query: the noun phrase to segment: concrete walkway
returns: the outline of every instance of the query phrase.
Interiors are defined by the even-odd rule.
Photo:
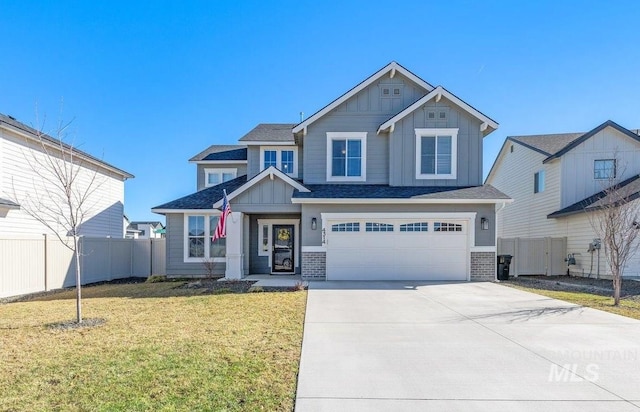
[[[640,411],[640,321],[578,306],[491,283],[422,284],[399,282],[310,282],[296,404],[296,411],[410,411],[427,410],[460,411]]]

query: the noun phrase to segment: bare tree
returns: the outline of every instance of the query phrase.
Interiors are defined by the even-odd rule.
[[[585,207],[591,225],[601,240],[603,246],[606,261],[612,275],[614,295],[614,305],[619,306],[623,274],[626,265],[636,252],[638,247],[636,240],[639,234],[640,222],[640,200],[637,200],[640,188],[640,177],[635,176],[622,182],[617,181],[613,176],[607,179],[608,186],[594,200],[591,204]]]
[[[80,231],[82,225],[94,205],[92,195],[100,186],[102,182],[99,178],[97,167],[86,161],[86,156],[73,145],[65,142],[70,123],[59,122],[52,137],[38,129],[33,129],[34,140],[33,144],[27,139],[26,145],[32,149],[22,151],[29,169],[33,174],[33,178],[29,184],[29,189],[22,199],[18,199],[14,181],[13,194],[23,211],[49,229],[63,245],[72,251],[75,268],[76,294],[76,318],[78,323],[82,322],[81,294]]]

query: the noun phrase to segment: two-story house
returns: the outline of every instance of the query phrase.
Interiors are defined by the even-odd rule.
[[[640,191],[640,137],[637,130],[629,130],[611,121],[607,121],[588,132],[521,136],[511,136],[506,139],[485,182],[510,195],[515,201],[498,213],[498,237],[503,238],[514,238],[527,240],[545,238],[566,238],[566,253],[575,258],[575,264],[568,266],[569,271],[574,275],[589,276],[606,276],[610,274],[603,252],[593,248],[594,240],[599,237],[593,227],[593,214],[604,201],[605,191],[612,183],[621,185],[632,194]],[[640,254],[636,254],[625,269],[625,276],[640,276]],[[554,275],[566,273],[567,263],[552,270],[548,267],[545,274]]]
[[[10,116],[0,114],[0,235],[14,236],[51,234],[56,233],[67,235],[68,226],[58,223],[61,217],[57,215],[58,205],[56,196],[61,194],[59,185],[53,171],[47,165],[49,159],[61,159],[61,148],[68,153],[72,148],[57,139],[36,130]],[[123,221],[125,181],[134,176],[127,172],[74,147],[73,151],[75,157],[73,166],[77,168],[77,176],[75,188],[82,194],[90,186],[95,189],[89,191],[83,212],[83,222],[78,229],[81,236],[123,238]],[[25,206],[29,204],[40,206],[48,225],[43,224],[28,213]],[[66,159],[64,163],[68,168],[72,164]]]
[[[304,279],[354,280],[462,280],[495,278],[496,210],[511,199],[493,187],[482,184],[482,160],[483,138],[498,127],[497,123],[441,86],[433,86],[395,62],[391,62],[299,124],[260,124],[240,139],[237,146],[211,146],[191,159],[197,166],[198,192],[153,208],[154,212],[166,215],[167,274],[173,276],[206,274],[203,262],[213,262],[216,273],[236,280],[248,274],[301,274]],[[227,220],[227,238],[211,241],[219,216],[224,190],[227,194],[233,212]]]

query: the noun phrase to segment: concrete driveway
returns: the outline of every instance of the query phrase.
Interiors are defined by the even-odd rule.
[[[311,282],[309,290],[295,411],[411,411],[426,410],[449,411],[640,411],[640,321],[578,306],[491,283],[422,284],[401,282]]]

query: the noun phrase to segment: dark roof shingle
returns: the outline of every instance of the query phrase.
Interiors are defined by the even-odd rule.
[[[20,205],[10,200],[2,198],[0,198],[0,206],[4,206],[12,208],[18,208],[19,206]]]
[[[586,211],[594,211],[610,205],[614,203],[613,194],[607,188],[597,193],[582,200],[548,215],[547,218],[556,218],[574,214]],[[636,175],[619,183],[620,194],[625,196],[627,200],[633,200],[640,197],[640,175]]]
[[[294,142],[294,137],[291,129],[296,125],[288,123],[283,124],[268,123],[264,123],[256,125],[257,126],[241,138],[238,141],[261,141],[284,142]]]
[[[246,160],[246,146],[242,145],[211,145],[206,149],[189,159],[189,161],[214,160]],[[244,150],[245,155],[243,159],[239,158],[227,159],[222,158],[220,159],[215,158],[218,156],[223,157],[228,155],[222,154],[228,152],[234,152],[233,157],[239,157],[240,150]],[[213,156],[210,159],[205,159],[209,156]]]
[[[223,190],[227,190],[228,195],[247,182],[247,176],[243,175],[234,179],[215,186],[210,187],[180,198],[155,207],[152,209],[212,209],[214,203],[218,202],[223,196]]]
[[[490,185],[466,187],[401,187],[385,185],[357,184],[320,184],[316,185],[305,185],[311,192],[304,192],[294,191],[293,198],[318,199],[436,199],[456,199],[475,200],[500,199],[509,200],[509,197]]]

